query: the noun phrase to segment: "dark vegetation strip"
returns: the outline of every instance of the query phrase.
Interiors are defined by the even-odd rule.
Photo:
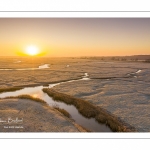
[[[9,87],[7,88],[0,88],[0,93],[6,92],[15,91],[22,89],[22,87]]]
[[[131,75],[131,73],[129,76],[119,77],[90,77],[90,79],[116,79],[129,78],[134,78],[132,77],[136,75],[135,74]]]
[[[11,98],[15,98],[26,99],[32,100],[38,102],[43,103],[41,104],[46,104],[47,106],[47,103],[43,100],[39,98],[35,98],[29,95],[21,95],[17,96],[13,96],[7,97],[5,99]]]
[[[54,100],[58,101],[62,101],[66,103],[67,104],[73,105],[77,108],[80,113],[88,118],[95,117],[98,112],[96,108],[95,110],[95,107],[88,102],[86,101],[84,101],[80,99],[75,98],[65,94],[61,93],[59,93],[51,89],[45,88],[44,87],[43,92],[44,92],[48,94],[50,96],[54,98]]]
[[[44,92],[48,94],[49,96],[53,97],[53,99],[57,101],[61,101],[65,103],[70,105],[74,105],[82,115],[88,118],[95,118],[99,123],[103,123],[109,126],[112,130],[112,131],[117,132],[134,132],[137,130],[133,127],[132,127],[121,120],[117,117],[113,115],[107,111],[100,107],[94,105],[84,100],[77,98],[71,96],[63,93],[56,92],[55,90],[47,88],[44,88],[43,91]]]
[[[45,101],[39,98],[36,98],[29,95],[19,95],[18,98],[23,99],[28,99],[33,100],[37,102],[44,103],[42,104],[47,104]]]

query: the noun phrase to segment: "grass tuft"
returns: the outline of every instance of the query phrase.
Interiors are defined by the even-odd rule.
[[[17,96],[12,96],[6,97],[6,99],[10,98],[14,98],[27,99],[31,100],[45,104],[47,104],[45,101],[39,98],[35,98],[29,95],[21,95]]]
[[[47,103],[43,100],[42,99],[33,97],[29,95],[20,95],[16,97],[19,97],[17,98],[24,99],[28,99],[33,100],[37,102],[39,102],[45,104]]]

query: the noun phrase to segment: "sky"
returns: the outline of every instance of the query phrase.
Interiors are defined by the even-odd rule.
[[[142,55],[150,55],[150,18],[0,18],[0,56],[21,56],[26,55],[26,47],[33,45],[37,47],[39,56],[62,57],[67,57],[90,56],[119,56]]]

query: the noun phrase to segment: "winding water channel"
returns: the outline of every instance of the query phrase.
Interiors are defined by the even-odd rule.
[[[68,105],[63,102],[59,102],[52,100],[54,99],[46,94],[48,93],[45,93],[41,90],[46,86],[38,86],[34,87],[27,87],[20,90],[19,90],[12,92],[8,92],[0,93],[0,98],[6,98],[4,97],[14,96],[23,95],[25,94],[30,95],[34,97],[40,98],[47,102],[48,105],[52,106],[52,107],[57,105],[60,108],[64,109],[69,112],[70,116],[71,114],[72,119],[74,119],[77,124],[81,125],[86,128],[94,132],[112,132],[110,128],[104,124],[101,124],[97,122],[94,118],[90,118],[90,119],[83,116],[79,113],[75,106],[71,105]],[[69,82],[74,82],[82,80],[90,80],[88,73],[84,73],[83,77],[82,78],[77,80],[73,80],[51,84],[48,85],[47,88],[51,88],[57,85]],[[49,64],[44,64],[46,65],[42,65],[37,68],[32,68],[14,69],[0,69],[1,70],[27,70],[40,69],[44,69],[49,68]],[[139,73],[143,70],[137,70],[136,72],[128,74],[126,75],[134,75]]]
[[[34,87],[27,87],[20,90],[19,90],[12,92],[5,92],[0,94],[0,98],[3,98],[11,96],[15,96],[27,94],[32,96],[35,97],[40,98],[47,102],[49,104],[47,105],[53,106],[57,105],[60,108],[62,108],[69,112],[69,115],[70,113],[72,119],[74,119],[77,124],[81,125],[86,128],[94,132],[112,132],[110,128],[104,124],[101,124],[97,122],[94,118],[90,118],[90,119],[83,116],[79,113],[75,106],[71,105],[68,105],[62,102],[58,102],[53,100],[53,98],[48,96],[47,93],[45,93],[41,90],[45,87],[41,86],[38,86]],[[73,82],[81,80],[90,80],[90,78],[88,78],[88,73],[85,73],[83,77],[81,79],[77,80],[72,80],[64,82],[62,82],[54,84],[49,84],[49,86],[47,87],[51,88],[57,85],[68,82]]]

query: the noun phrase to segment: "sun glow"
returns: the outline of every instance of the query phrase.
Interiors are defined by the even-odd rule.
[[[28,55],[34,56],[38,54],[39,52],[39,51],[38,47],[37,47],[33,45],[29,45],[31,46],[27,46],[25,50]]]
[[[38,96],[38,94],[33,94],[32,96],[35,98],[39,97]]]

